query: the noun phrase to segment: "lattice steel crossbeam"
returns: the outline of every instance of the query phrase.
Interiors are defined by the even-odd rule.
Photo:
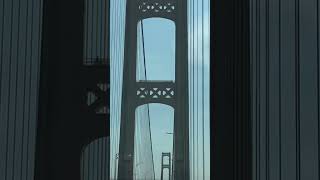
[[[176,2],[173,0],[164,0],[166,1],[160,0],[142,0],[137,2],[137,7],[139,14],[141,18],[154,17],[163,17],[171,19],[174,19],[176,12],[176,7],[177,9]]]
[[[174,82],[170,81],[141,81],[136,83],[136,95],[138,104],[157,103],[162,103],[170,105],[173,105],[175,98],[175,86]]]

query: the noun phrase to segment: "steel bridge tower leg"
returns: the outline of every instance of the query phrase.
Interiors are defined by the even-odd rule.
[[[120,136],[118,175],[119,180],[133,180],[133,173],[135,121],[135,110],[138,106],[150,103],[159,103],[166,104],[173,107],[175,111],[174,120],[174,146],[173,175],[175,180],[189,180],[189,133],[188,100],[188,44],[187,11],[187,0],[132,0],[127,1],[126,14],[125,40],[122,99],[121,115]],[[150,17],[158,17],[172,20],[176,26],[176,44],[175,67],[175,82],[171,81],[136,81],[136,67],[137,61],[136,57],[137,49],[137,25],[139,21]],[[158,97],[153,95],[159,93]]]
[[[39,98],[35,161],[35,173],[34,180],[81,180],[81,156],[85,148],[92,142],[98,139],[109,137],[110,132],[109,129],[110,83],[109,47],[107,43],[101,43],[101,49],[103,49],[103,54],[84,54],[84,46],[89,47],[94,46],[85,41],[84,35],[86,27],[90,26],[85,21],[85,10],[88,9],[87,0],[44,0],[43,18],[42,45],[39,90],[40,91]],[[103,10],[105,18],[109,18],[109,5],[107,3]],[[106,27],[109,26],[109,20],[105,23],[104,33],[109,34]],[[105,42],[108,42],[109,37],[107,35]],[[109,166],[108,161],[105,166]]]

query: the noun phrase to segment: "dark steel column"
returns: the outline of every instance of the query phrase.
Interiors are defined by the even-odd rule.
[[[212,1],[213,5],[212,16],[212,44],[211,74],[212,84],[211,82],[212,95],[211,93],[212,110],[211,147],[212,151],[211,155],[212,159],[211,163],[212,165],[211,178],[215,180],[252,180],[252,150],[251,129],[250,100],[250,58],[249,54],[250,50],[249,34],[250,32],[249,25],[249,0],[220,0]]]
[[[80,180],[80,162],[82,149],[93,140],[103,137],[109,136],[109,115],[107,109],[104,113],[101,108],[109,108],[109,88],[110,80],[108,60],[97,57],[92,57],[94,61],[86,64],[83,56],[84,38],[84,18],[85,4],[84,0],[44,0],[44,12],[42,52],[40,91],[38,128],[37,135],[35,180]],[[97,99],[93,102],[88,103],[88,94],[90,91]],[[98,113],[97,108],[100,109]]]

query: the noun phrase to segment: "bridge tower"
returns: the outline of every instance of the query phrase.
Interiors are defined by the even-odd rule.
[[[169,180],[173,179],[171,177],[171,153],[162,153],[161,162],[161,180],[163,180],[164,176],[163,175],[164,169],[168,169]],[[167,157],[168,157],[168,161],[169,160],[167,164],[164,162],[164,158]]]
[[[35,180],[81,180],[81,157],[85,149],[91,142],[101,138],[107,139],[109,136],[109,98],[110,76],[108,34],[109,1],[99,0],[100,1],[86,0],[45,0],[43,13],[44,15],[42,39],[41,72],[38,117],[36,147],[35,176]],[[86,38],[86,29],[92,29],[96,27],[100,30]],[[94,27],[88,19],[98,20],[104,19],[106,23],[100,23]],[[96,12],[90,18],[86,18],[89,12]],[[92,9],[91,3],[101,3],[96,5],[96,9]],[[90,53],[84,53],[87,49],[92,49]],[[100,17],[94,17],[95,14]],[[105,33],[97,33],[102,31]]]
[[[133,174],[135,119],[135,111],[138,106],[151,103],[160,103],[168,105],[174,108],[174,151],[173,169],[174,179],[178,179],[189,180],[189,144],[188,89],[188,46],[187,17],[187,0],[127,0],[126,11],[125,43],[124,58],[123,85],[121,114],[120,137],[118,175],[118,180],[133,180]],[[137,25],[140,20],[155,17],[165,18],[174,21],[176,28],[176,36],[175,75],[175,81],[136,81],[137,47]]]

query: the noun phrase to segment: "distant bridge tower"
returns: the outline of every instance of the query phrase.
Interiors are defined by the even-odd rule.
[[[163,180],[164,176],[163,178],[163,173],[165,169],[168,169],[168,172],[169,180],[172,180],[171,169],[171,153],[162,153],[161,162],[161,180]],[[168,164],[165,163],[164,160],[165,157],[168,157]]]
[[[125,39],[124,61],[122,103],[121,115],[120,136],[118,175],[119,180],[133,180],[133,173],[135,121],[135,111],[138,106],[151,103],[160,103],[168,105],[174,108],[174,154],[173,169],[174,179],[178,179],[189,180],[189,152],[188,93],[188,51],[187,12],[187,0],[131,0],[127,2],[126,16]],[[172,20],[176,26],[176,44],[175,67],[175,82],[171,81],[136,81],[136,67],[137,61],[136,57],[137,51],[137,25],[139,21],[150,17],[158,17]]]

